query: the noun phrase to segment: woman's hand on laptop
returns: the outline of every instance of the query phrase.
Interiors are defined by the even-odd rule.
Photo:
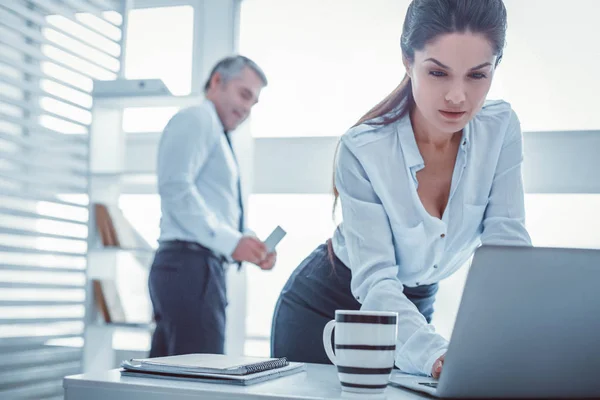
[[[445,357],[445,354],[444,354],[434,362],[432,369],[432,377],[435,379],[439,379],[442,369]]]

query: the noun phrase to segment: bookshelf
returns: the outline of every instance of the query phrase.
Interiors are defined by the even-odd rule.
[[[126,176],[126,135],[122,128],[124,108],[146,104],[148,99],[168,98],[172,95],[161,80],[133,80],[119,79],[115,81],[95,81],[93,95],[94,101],[90,134],[89,175],[89,202],[90,214],[88,232],[85,338],[83,362],[86,372],[102,371],[114,368],[119,362],[113,344],[114,334],[121,330],[153,331],[153,326],[149,314],[141,318],[132,318],[127,311],[133,299],[141,297],[149,307],[147,291],[147,274],[154,252],[153,248],[135,229],[123,214],[118,205],[119,199]],[[119,280],[120,268],[137,263],[144,272],[130,282]],[[135,305],[130,310],[136,311]]]

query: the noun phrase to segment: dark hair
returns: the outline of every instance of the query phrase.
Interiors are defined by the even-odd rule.
[[[267,86],[268,82],[265,74],[261,68],[252,60],[242,55],[235,55],[222,59],[213,67],[204,87],[205,94],[209,89],[211,80],[216,73],[220,74],[224,83],[226,83],[240,74],[244,67],[250,67],[259,77],[265,86]]]
[[[409,6],[405,17],[401,39],[401,46],[403,57],[410,63],[414,62],[415,51],[423,50],[426,45],[441,35],[445,34],[470,32],[484,35],[492,45],[497,56],[496,67],[502,58],[505,41],[507,22],[507,13],[502,0],[413,0]],[[412,94],[412,86],[409,76],[405,75],[402,81],[388,96],[362,116],[354,126],[366,123],[370,125],[382,126],[390,124],[404,117],[415,106]],[[335,171],[333,185],[334,200],[333,209],[334,214],[339,194],[335,186]]]

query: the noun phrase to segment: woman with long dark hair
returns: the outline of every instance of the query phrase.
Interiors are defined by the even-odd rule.
[[[271,344],[273,356],[285,356],[294,361],[329,363],[322,344],[322,330],[338,309],[397,311],[399,315],[395,365],[405,372],[439,376],[448,342],[430,325],[438,282],[452,274],[466,262],[480,244],[532,245],[524,224],[524,193],[521,173],[522,155],[522,136],[518,119],[508,103],[502,101],[486,102],[486,97],[503,54],[507,24],[506,10],[502,0],[413,0],[408,9],[403,28],[401,46],[406,75],[394,91],[359,120],[341,139],[336,157],[334,192],[341,202],[343,220],[328,243],[319,246],[291,275],[280,296],[274,313]]]

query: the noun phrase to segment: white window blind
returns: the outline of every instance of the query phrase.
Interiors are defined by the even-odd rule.
[[[0,3],[0,398],[63,398],[62,381],[63,376],[81,372],[85,303],[88,208],[88,161],[93,81],[115,79],[120,72],[123,0],[9,0]]]

